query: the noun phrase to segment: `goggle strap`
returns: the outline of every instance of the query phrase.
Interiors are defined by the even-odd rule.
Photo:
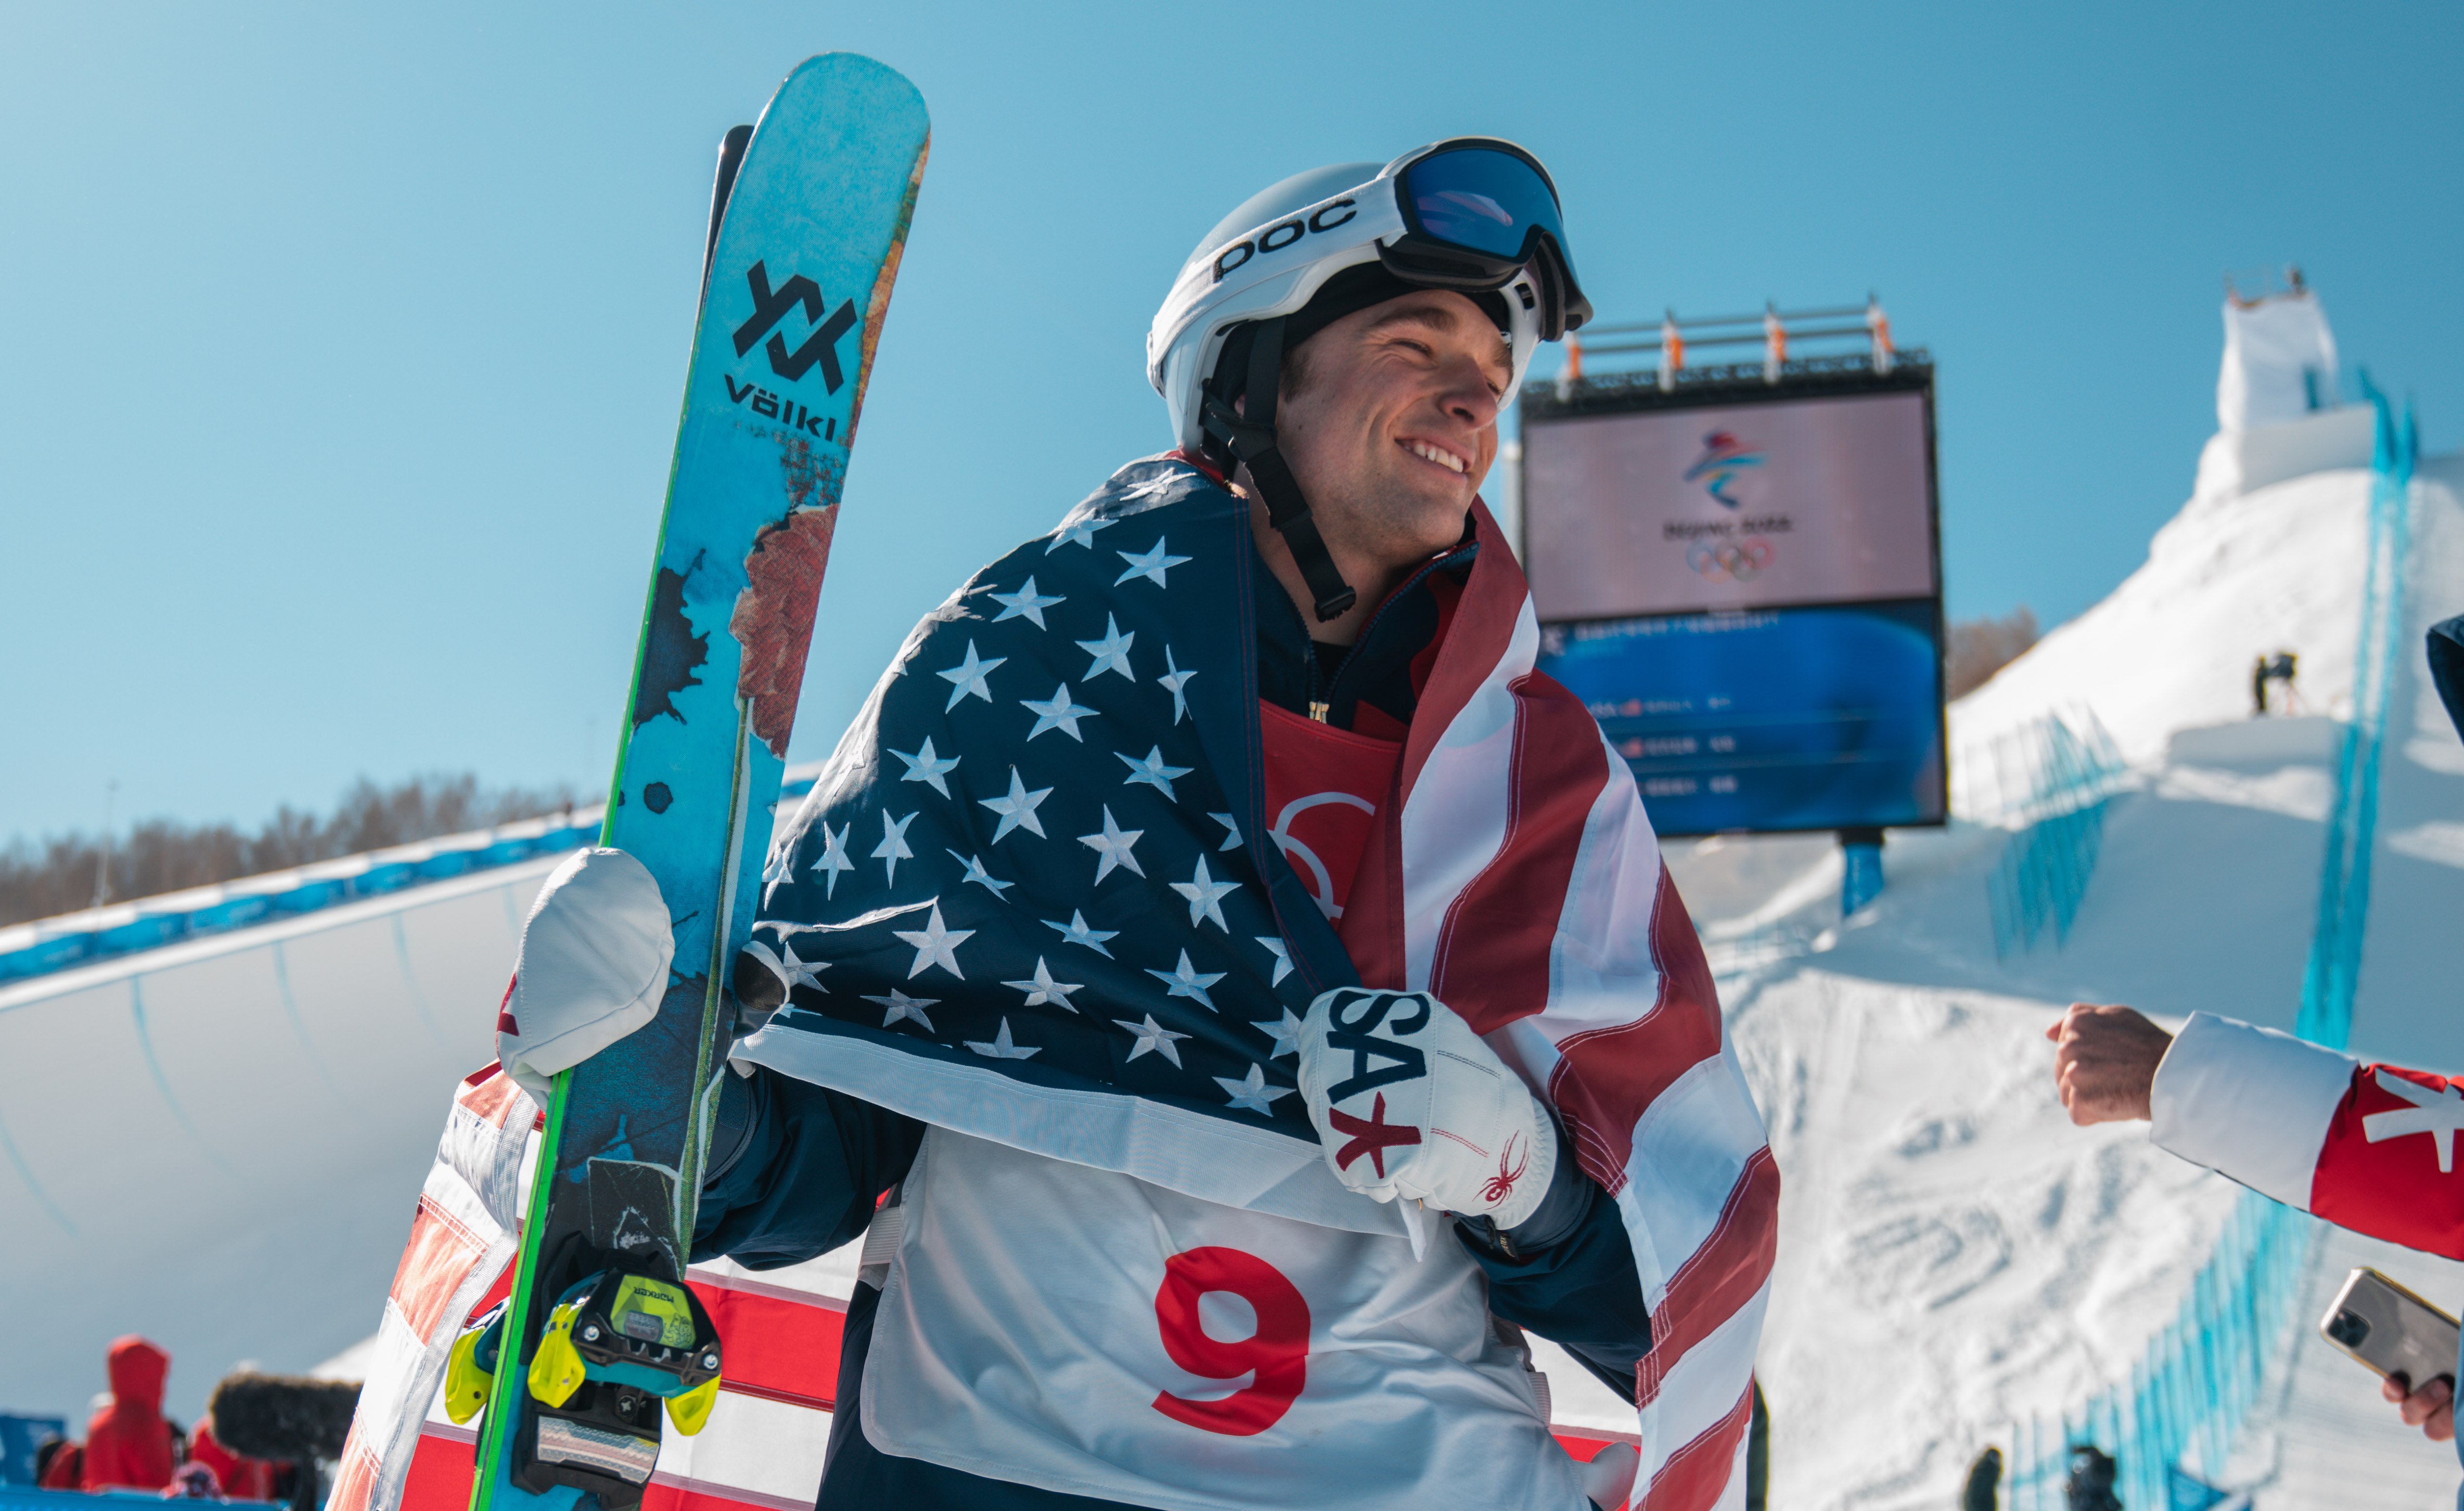
[[[1249,472],[1266,505],[1270,524],[1284,539],[1309,590],[1318,621],[1329,623],[1353,607],[1357,596],[1335,566],[1311,515],[1305,494],[1280,453],[1273,423],[1276,410],[1285,319],[1277,318],[1259,322],[1250,348],[1248,377],[1243,395],[1250,413],[1243,417],[1211,391],[1206,394],[1201,421],[1207,432],[1223,442]]]

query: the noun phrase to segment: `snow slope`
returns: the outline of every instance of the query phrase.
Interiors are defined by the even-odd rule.
[[[2245,496],[2197,500],[2157,535],[2145,568],[1952,711],[1954,761],[1988,764],[1995,742],[2050,710],[2093,711],[2135,764],[2137,781],[2109,806],[2101,858],[2068,945],[1996,960],[1985,887],[2005,838],[1981,824],[1892,835],[1883,898],[1840,927],[1837,855],[1815,841],[1706,843],[1671,858],[1718,963],[1731,1034],[1766,1111],[1784,1176],[1780,1260],[1760,1366],[1773,1418],[1771,1503],[1794,1510],[1950,1505],[1971,1456],[2029,1414],[2053,1415],[2118,1378],[2174,1312],[2239,1190],[2147,1146],[2142,1126],[2073,1129],[2055,1102],[2042,1031],[2070,1000],[2125,1001],[2165,1017],[2204,1009],[2289,1028],[2311,933],[2341,712],[2349,699],[2369,474],[2344,471],[2298,478]],[[2416,494],[2405,657],[2388,731],[2373,900],[2353,1037],[2357,1053],[2434,1068],[2464,1068],[2464,1021],[2448,1006],[2464,882],[2464,752],[2419,670],[2420,630],[2464,608],[2464,464],[2427,464]],[[2401,1430],[2366,1372],[2321,1345],[2302,1345],[2250,1424],[2230,1471],[2268,1509],[2354,1504],[2452,1506],[2459,1470],[2453,1454]],[[2314,1251],[2310,1307],[2355,1263],[2373,1263],[2452,1306],[2464,1305],[2464,1268],[2346,1235]],[[2247,675],[2255,654],[2297,650],[2307,717],[2251,719]],[[1722,950],[1774,937],[1810,947]]]

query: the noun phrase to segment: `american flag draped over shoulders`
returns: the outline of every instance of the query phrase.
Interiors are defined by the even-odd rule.
[[[911,635],[770,857],[754,953],[789,983],[787,1001],[737,1055],[931,1123],[1152,1182],[1226,1205],[1372,1233],[1402,1232],[1402,1216],[1334,1181],[1295,1088],[1298,1019],[1320,991],[1353,984],[1427,989],[1456,1009],[1551,1104],[1584,1170],[1617,1198],[1653,1316],[1653,1347],[1639,1369],[1641,1507],[1705,1508],[1740,1496],[1750,1376],[1773,1249],[1778,1182],[1759,1117],[1727,1045],[1707,968],[1627,772],[1578,700],[1534,669],[1538,631],[1520,569],[1485,508],[1474,508],[1479,549],[1414,717],[1396,777],[1347,902],[1344,944],[1277,847],[1264,800],[1248,506],[1181,458],[1131,463],[1045,537],[984,569]]]

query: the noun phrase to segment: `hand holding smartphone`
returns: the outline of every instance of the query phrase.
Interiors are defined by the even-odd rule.
[[[2354,1269],[2319,1325],[2321,1334],[2332,1344],[2384,1377],[2401,1378],[2409,1389],[2417,1389],[2438,1375],[2454,1378],[2460,1335],[2458,1321],[2372,1268]]]

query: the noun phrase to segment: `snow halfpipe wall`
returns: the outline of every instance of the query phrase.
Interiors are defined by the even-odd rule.
[[[301,1371],[372,1332],[457,1080],[494,1059],[493,1023],[531,897],[561,856],[548,857],[40,978],[0,992],[0,1281],[10,1300],[9,1342],[0,1350],[0,1410],[39,1411],[83,1422],[85,1401],[104,1388],[103,1348],[114,1335],[139,1331],[173,1355],[167,1412],[192,1423],[213,1383],[242,1360],[281,1371]]]

